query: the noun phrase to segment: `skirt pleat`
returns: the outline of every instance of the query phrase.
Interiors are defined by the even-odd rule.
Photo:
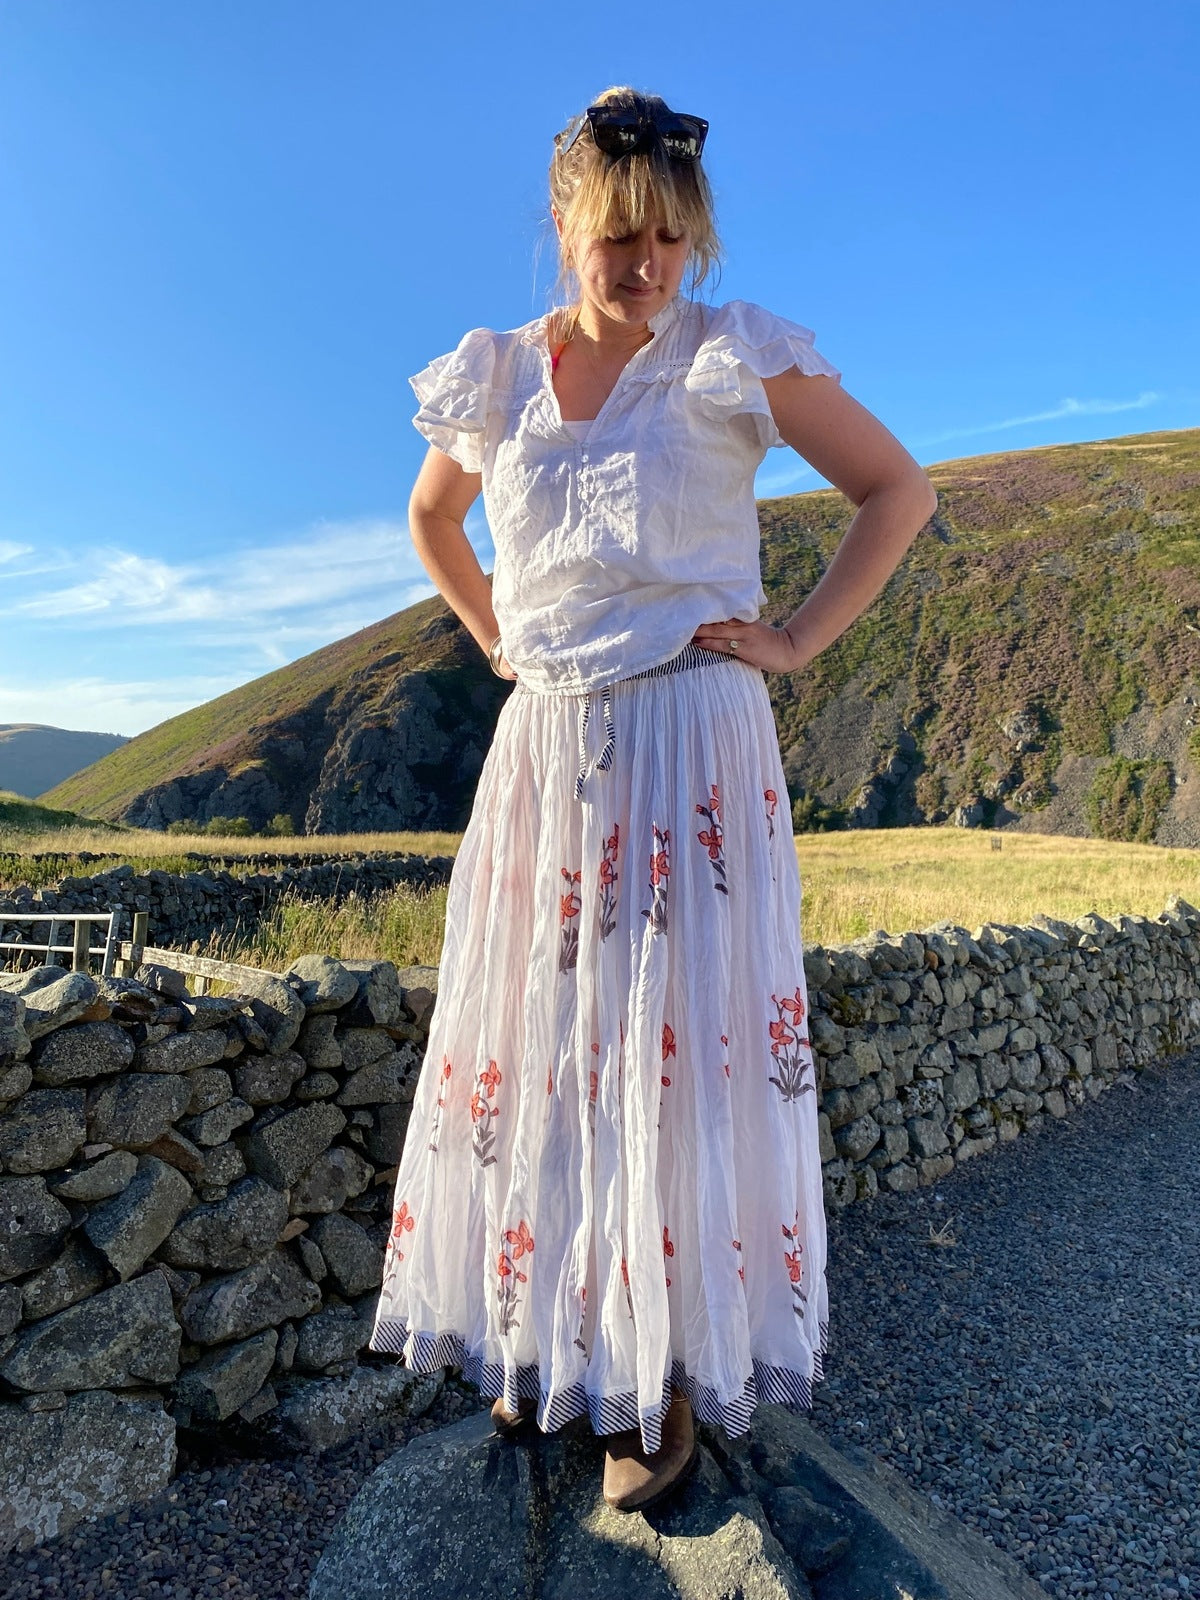
[[[828,1344],[825,1222],[801,932],[801,889],[778,743],[764,678],[758,668],[692,648],[682,669],[616,682],[604,693],[612,744],[591,697],[539,695],[518,684],[502,709],[449,885],[438,998],[397,1179],[383,1284],[370,1345],[422,1371],[453,1363],[488,1397],[534,1398],[544,1430],[586,1413],[598,1434],[637,1427],[645,1450],[656,1450],[672,1384],[687,1391],[697,1415],[736,1436],[762,1399],[807,1410]],[[591,764],[576,798],[579,761]]]

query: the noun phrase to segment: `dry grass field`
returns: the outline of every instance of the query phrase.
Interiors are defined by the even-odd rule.
[[[879,928],[895,934],[948,920],[973,930],[985,922],[1023,923],[1042,912],[1066,920],[1094,911],[1111,918],[1121,913],[1156,915],[1173,893],[1200,904],[1200,852],[1030,834],[991,835],[967,830],[941,828],[802,835],[795,839],[804,890],[803,931],[806,944],[837,945]],[[340,910],[304,903],[282,904],[252,942],[211,950],[213,954],[278,970],[303,950],[353,957],[381,956],[403,963],[438,964],[445,913],[446,889],[421,894],[402,888],[372,901],[349,901]],[[449,854],[444,835],[438,849]]]
[[[1066,920],[1094,911],[1106,916],[1158,913],[1173,893],[1200,904],[1200,851],[1059,836],[935,827],[807,834],[795,838],[804,892],[803,931],[806,944],[837,945],[879,928],[894,934],[948,920],[973,930],[985,921],[1023,923],[1041,911]],[[455,855],[462,835],[449,833],[406,833],[267,838],[170,835],[147,830],[71,825],[49,829],[10,815],[7,825],[0,818],[0,887],[17,882],[43,883],[128,862],[137,870],[193,871],[218,856],[236,873],[240,860],[258,854],[343,857],[350,853]],[[276,970],[306,951],[436,965],[440,957],[446,904],[445,888],[423,893],[401,887],[387,895],[350,900],[339,908],[293,899],[283,901],[250,941],[215,941],[206,953]],[[84,864],[58,859],[82,851],[101,858]]]

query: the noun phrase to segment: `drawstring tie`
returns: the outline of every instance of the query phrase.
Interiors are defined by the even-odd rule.
[[[610,687],[606,685],[601,691],[603,716],[606,738],[602,752],[595,762],[592,770],[606,771],[610,769],[615,752],[615,728],[612,710]],[[583,787],[588,770],[586,744],[587,732],[591,716],[592,694],[589,690],[585,695],[580,714],[579,738],[580,764],[574,788],[574,798],[581,801]]]

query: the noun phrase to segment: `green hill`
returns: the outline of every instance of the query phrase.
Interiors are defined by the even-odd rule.
[[[955,460],[928,468],[940,506],[873,607],[804,672],[767,679],[800,826],[884,825],[946,820],[1200,846],[1200,430],[1181,430]],[[242,815],[259,827],[281,810],[309,832],[462,826],[499,707],[508,692],[441,600],[435,597],[143,734],[41,797],[49,803],[144,825]],[[772,622],[789,616],[821,574],[855,510],[838,492],[824,490],[760,503],[763,578]]]

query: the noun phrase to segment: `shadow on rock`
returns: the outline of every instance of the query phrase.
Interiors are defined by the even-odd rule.
[[[1043,1600],[1046,1594],[1009,1557],[915,1492],[902,1477],[860,1450],[834,1451],[807,1422],[772,1405],[759,1406],[750,1432],[733,1442],[703,1426],[697,1469],[671,1497],[646,1513],[618,1513],[604,1503],[601,1492],[604,1445],[583,1420],[527,1446],[498,1440],[486,1412],[411,1441],[370,1477],[336,1527],[312,1580],[308,1600],[377,1600],[380,1593],[409,1593],[431,1600],[607,1600],[624,1595],[650,1600]]]

